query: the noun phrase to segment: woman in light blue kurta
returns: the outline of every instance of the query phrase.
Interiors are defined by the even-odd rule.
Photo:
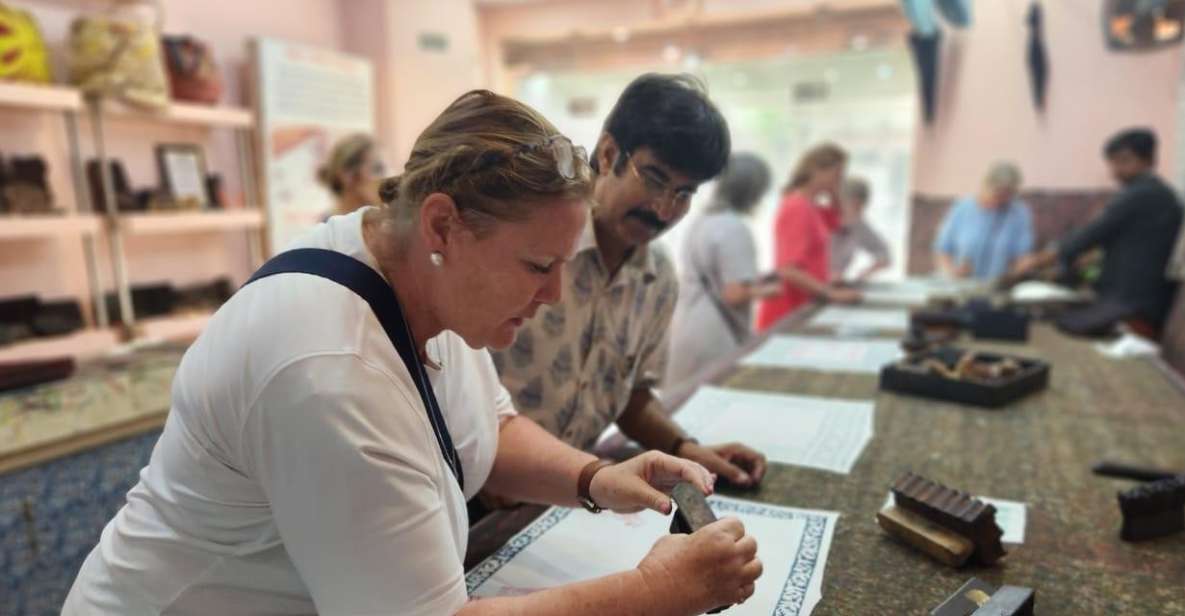
[[[1033,251],[1034,239],[1032,215],[1028,206],[1017,198],[1021,182],[1020,171],[1012,163],[995,163],[985,179],[984,186],[978,195],[965,197],[955,202],[945,216],[934,244],[934,249],[938,271],[950,277],[959,278],[993,279],[1008,273],[1019,259]]]

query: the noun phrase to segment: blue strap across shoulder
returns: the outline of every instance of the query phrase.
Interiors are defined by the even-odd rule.
[[[411,375],[426,410],[442,455],[464,491],[463,469],[435,395],[396,296],[391,287],[375,270],[354,258],[332,250],[312,248],[301,248],[280,253],[263,265],[243,286],[275,274],[292,273],[312,275],[327,279],[347,288],[367,302]]]

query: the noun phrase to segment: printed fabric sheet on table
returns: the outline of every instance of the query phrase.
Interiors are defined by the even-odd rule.
[[[552,508],[467,574],[466,581],[470,597],[518,595],[634,569],[657,540],[669,533],[670,517],[648,511],[636,514],[592,513],[578,509]],[[833,512],[790,508],[718,496],[707,499],[718,517],[737,517],[758,543],[758,555],[765,569],[755,586],[755,593],[750,599],[723,612],[731,616],[808,616],[822,596],[822,580],[838,514]]]

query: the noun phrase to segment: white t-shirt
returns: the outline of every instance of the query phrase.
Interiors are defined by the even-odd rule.
[[[440,370],[429,369],[430,379],[463,465],[467,493],[463,495],[442,456],[414,382],[365,301],[337,283],[307,274],[278,274],[253,283],[234,295],[214,316],[183,359],[173,383],[171,412],[147,467],[84,564],[63,609],[64,615],[219,614],[369,614],[435,615],[456,613],[467,599],[462,565],[467,543],[466,498],[473,496],[487,479],[495,458],[499,417],[515,413],[486,351],[470,349],[458,336],[448,331],[427,342],[427,353]],[[361,235],[362,210],[324,222],[291,247],[325,247],[357,258],[377,269]]]

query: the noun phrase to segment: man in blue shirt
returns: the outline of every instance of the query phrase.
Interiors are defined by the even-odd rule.
[[[965,197],[955,202],[944,219],[933,245],[939,272],[954,278],[994,279],[1007,274],[1018,260],[1032,252],[1034,241],[1032,215],[1028,206],[1016,198],[1021,182],[1020,170],[1010,163],[997,163],[990,170],[978,195]]]

